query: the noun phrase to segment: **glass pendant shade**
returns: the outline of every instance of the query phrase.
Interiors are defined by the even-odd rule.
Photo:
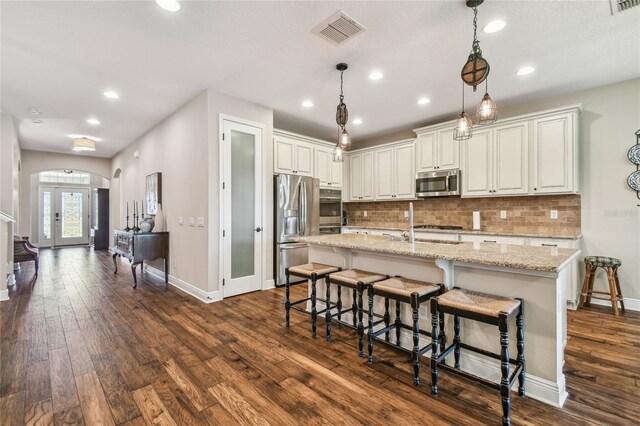
[[[339,140],[339,145],[343,148],[347,148],[350,146],[351,142],[351,138],[349,134],[345,128],[344,127],[340,133]]]
[[[486,92],[480,104],[478,105],[476,113],[476,122],[481,125],[492,124],[497,120],[497,108],[495,103],[490,97]]]
[[[343,162],[344,160],[344,151],[342,147],[338,143],[334,148],[332,152],[333,161],[336,162]]]
[[[73,150],[76,151],[95,151],[96,149],[96,145],[95,141],[87,138],[78,138],[73,141]]]
[[[460,114],[457,120],[453,133],[453,139],[458,141],[471,139],[472,135],[472,123],[471,119],[470,119],[463,110]]]

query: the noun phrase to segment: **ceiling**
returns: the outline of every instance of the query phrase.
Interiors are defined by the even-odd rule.
[[[1,1],[0,99],[2,111],[15,115],[19,123],[19,135],[23,148],[59,152],[71,152],[70,134],[84,134],[101,138],[95,156],[112,157],[206,87],[273,108],[275,126],[330,140],[336,136],[335,109],[338,102],[339,76],[334,64],[347,61],[349,68],[345,73],[345,99],[351,118],[362,117],[362,125],[347,125],[355,143],[441,119],[453,118],[461,106],[460,70],[471,48],[473,15],[462,0],[456,1],[388,2],[182,2],[182,9],[175,14],[161,9],[153,2]],[[498,17],[507,22],[504,30],[489,35],[479,30],[480,45],[491,66],[489,91],[500,107],[534,98],[595,87],[640,76],[640,7],[612,15],[608,1],[487,1],[479,7],[479,27]],[[311,29],[341,8],[368,29],[339,47],[311,33]],[[474,108],[484,92],[467,90],[467,112]],[[522,65],[531,65],[537,70],[524,78],[515,74]],[[119,92],[120,99],[112,102],[101,94],[109,89]],[[374,82],[367,77],[372,70],[380,70],[385,78]],[[314,107],[307,109],[300,107],[305,98],[314,101]],[[87,117],[98,117],[100,126],[86,124]],[[432,101],[425,106],[416,103],[423,95]],[[37,118],[29,113],[30,106],[43,112]],[[44,126],[31,123],[33,118],[44,120]]]

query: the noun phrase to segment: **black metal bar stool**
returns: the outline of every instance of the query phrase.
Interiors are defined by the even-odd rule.
[[[620,303],[621,312],[625,312],[624,300],[622,294],[618,277],[617,270],[621,265],[621,261],[615,258],[600,256],[589,256],[584,259],[586,271],[579,302],[579,308],[585,304],[589,306],[592,298],[603,300],[611,300],[614,315],[619,316],[618,303]],[[609,291],[607,292],[593,290],[595,274],[598,267],[601,267],[606,270],[609,287]],[[594,296],[593,294],[597,294],[608,295],[609,297]]]
[[[369,363],[373,363],[373,344],[377,336],[385,333],[385,341],[389,342],[389,332],[395,329],[396,335],[396,347],[403,349],[400,345],[401,328],[412,330],[413,336],[413,347],[411,351],[414,371],[414,383],[417,387],[420,383],[419,375],[420,369],[420,356],[431,349],[431,343],[420,349],[419,344],[419,338],[420,334],[431,336],[430,333],[421,331],[419,327],[419,309],[421,304],[435,296],[442,294],[444,290],[444,285],[417,281],[401,277],[395,277],[371,284],[368,289],[369,307]],[[384,320],[385,326],[381,329],[374,332],[374,321],[373,304],[374,296],[380,296],[385,297],[385,311]],[[411,304],[413,325],[409,326],[401,322],[400,302]],[[389,305],[389,299],[396,300],[396,316],[394,324],[390,324]],[[444,343],[445,337],[443,331],[439,337]]]
[[[326,296],[327,301],[331,300],[331,284],[337,284],[337,301],[336,305],[338,322],[344,324],[341,317],[343,313],[351,311],[353,318],[353,328],[357,329],[359,355],[364,358],[363,345],[364,328],[363,321],[363,291],[373,283],[387,279],[386,275],[354,269],[337,271],[329,275]],[[341,289],[343,286],[353,289],[353,302],[351,308],[345,311],[342,310]],[[327,327],[327,341],[330,341],[331,324],[333,316],[330,309],[325,315]]]
[[[444,313],[454,315],[454,340],[452,345],[438,353],[439,339],[432,339],[431,369],[432,379],[432,394],[437,396],[438,390],[437,384],[439,367],[488,386],[500,390],[503,410],[502,425],[510,425],[510,388],[517,374],[519,383],[518,392],[520,396],[525,396],[524,324],[523,300],[510,298],[472,291],[460,288],[455,288],[439,296],[431,299],[432,331],[432,336],[437,334],[440,320],[440,328],[444,326],[442,321]],[[501,353],[497,354],[462,343],[460,339],[460,317],[499,326]],[[500,360],[502,377],[499,384],[490,381],[467,372],[460,370],[460,352],[462,348]],[[516,316],[517,360],[509,359],[509,347],[508,321]],[[444,364],[444,358],[454,350],[454,367]],[[509,363],[517,365],[511,376],[509,374]]]
[[[290,309],[292,308],[306,313],[306,309],[294,306],[311,300],[312,333],[312,337],[316,338],[317,318],[318,314],[322,313],[331,309],[330,302],[327,300],[327,307],[319,313],[316,308],[316,284],[318,280],[325,279],[327,286],[329,285],[327,278],[329,274],[340,271],[342,268],[318,263],[311,263],[309,264],[299,265],[291,267],[285,269],[286,281],[286,299],[285,303],[286,317],[286,327],[290,327]],[[290,276],[293,275],[311,280],[311,296],[307,298],[302,299],[292,302],[290,300]]]

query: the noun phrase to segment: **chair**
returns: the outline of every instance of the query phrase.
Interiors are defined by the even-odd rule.
[[[579,302],[579,307],[582,307],[583,305],[590,306],[591,299],[610,300],[612,304],[613,311],[615,316],[619,316],[618,303],[620,303],[621,312],[625,312],[624,300],[621,290],[617,270],[621,265],[621,261],[615,258],[600,256],[589,256],[584,259],[586,270],[585,276]],[[597,291],[593,290],[595,274],[598,267],[602,268],[606,271],[609,287],[609,292]],[[606,297],[596,296],[593,294],[601,294]]]
[[[38,277],[39,261],[39,249],[29,241],[29,237],[22,237],[14,234],[14,255],[13,259],[14,263],[29,261],[35,261],[35,276]]]

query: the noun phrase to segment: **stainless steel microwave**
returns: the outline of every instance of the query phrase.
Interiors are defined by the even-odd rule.
[[[449,170],[429,172],[425,172],[416,174],[415,192],[417,198],[444,197],[451,197],[460,196],[460,189],[461,181],[459,168],[453,170]]]

